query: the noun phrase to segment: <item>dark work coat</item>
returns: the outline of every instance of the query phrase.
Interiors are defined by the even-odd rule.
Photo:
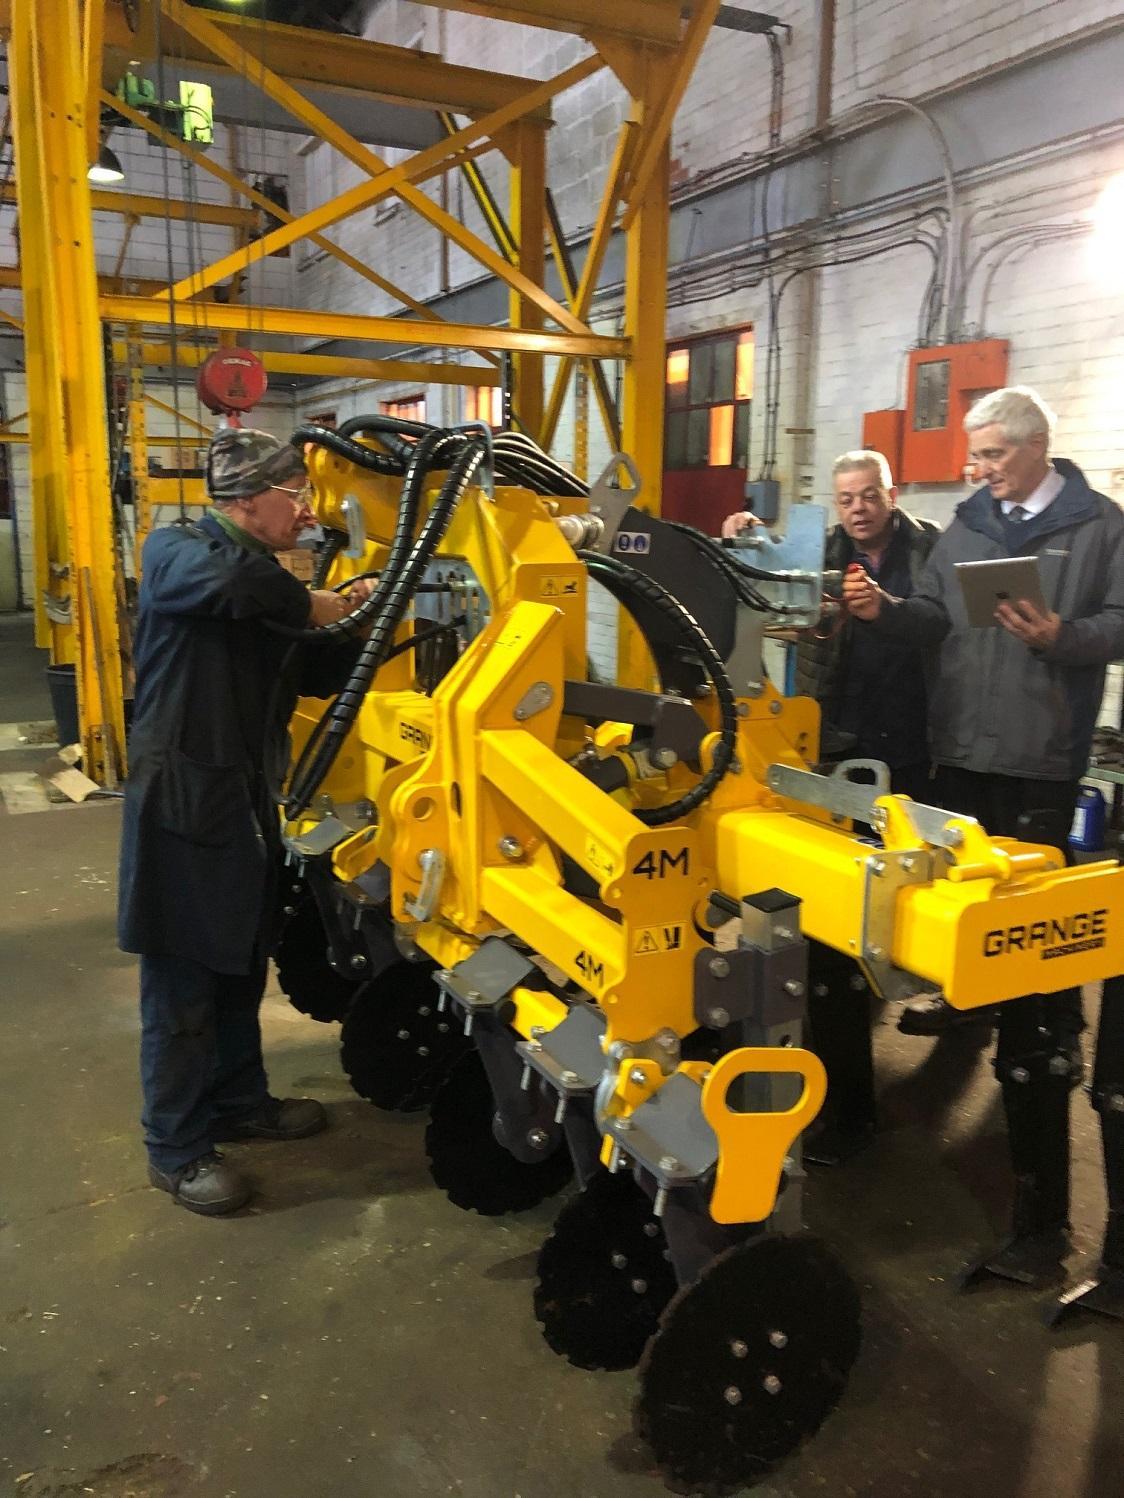
[[[855,743],[849,755],[881,759],[895,769],[927,763],[929,755],[927,731],[926,668],[933,653],[915,644],[855,629],[855,620],[845,617],[836,631],[825,639],[802,638],[797,647],[796,691],[815,698],[821,705],[825,730],[833,728],[853,736]],[[941,533],[937,525],[896,509],[894,516],[894,532],[878,574],[879,585],[896,596],[907,597],[915,591],[927,559]],[[827,533],[824,569],[843,572],[860,554],[840,524]]]
[[[246,974],[267,949],[280,841],[274,791],[287,759],[287,725],[298,695],[327,695],[342,688],[358,647],[330,641],[299,644],[265,627],[264,619],[303,628],[310,614],[309,590],[268,555],[244,549],[209,516],[196,527],[157,528],[145,543],[135,655],[137,685],[126,788],[119,879],[119,942],[126,952],[189,957],[221,973]]]
[[[940,650],[929,712],[934,762],[983,774],[1066,781],[1085,774],[1108,663],[1124,658],[1124,514],[1115,502],[1093,490],[1075,463],[1054,458],[1065,486],[1045,511],[1014,528],[1003,525],[1000,508],[985,487],[959,505],[953,521],[934,549],[912,596],[882,611],[877,621],[857,627]],[[1000,627],[975,628],[970,625],[955,566],[960,562],[996,559],[1012,555],[1037,555],[1046,606],[1061,615],[1061,630],[1053,647],[1033,650]]]

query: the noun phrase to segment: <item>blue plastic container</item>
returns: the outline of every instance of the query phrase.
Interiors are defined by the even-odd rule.
[[[1092,786],[1083,785],[1078,794],[1074,817],[1069,837],[1069,843],[1076,851],[1095,852],[1104,848],[1107,814],[1105,798],[1100,790]]]

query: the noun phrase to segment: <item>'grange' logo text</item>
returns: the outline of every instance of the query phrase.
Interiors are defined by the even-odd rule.
[[[1088,912],[1081,912],[1058,919],[996,929],[986,932],[983,941],[984,957],[994,957],[1013,951],[1038,952],[1044,960],[1102,948],[1107,944],[1105,932],[1107,909],[1103,908]]]

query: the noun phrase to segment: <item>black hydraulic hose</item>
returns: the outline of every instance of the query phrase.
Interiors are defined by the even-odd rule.
[[[459,502],[486,454],[484,441],[468,441],[457,457],[404,565],[391,578],[389,565],[386,574],[390,581],[385,589],[380,582],[381,608],[349,680],[325,716],[323,733],[317,732],[318,748],[308,767],[300,765],[294,774],[285,808],[288,818],[296,818],[306,809],[334,763],[376,673],[385,662],[395,632],[438,545]],[[447,442],[449,434],[435,431],[418,443],[419,448]]]
[[[358,435],[372,435],[394,456],[407,463],[414,443],[403,438],[419,439],[434,428],[429,424],[412,421],[382,413],[355,416],[342,423],[338,429],[341,436],[348,438]]]
[[[700,660],[714,688],[721,715],[720,739],[715,749],[711,767],[691,790],[670,805],[658,808],[636,808],[633,814],[647,825],[656,826],[679,820],[707,800],[728,772],[733,761],[737,734],[737,704],[722,658],[696,620],[680,601],[653,579],[614,558],[584,550],[577,553],[590,572],[628,610],[632,599],[638,599],[661,612],[676,629],[690,649]]]
[[[322,589],[332,565],[341,550],[347,545],[348,539],[347,534],[332,528],[326,528],[322,542],[317,551],[313,575],[310,584],[311,590],[316,591]]]
[[[335,430],[314,424],[305,424],[296,428],[289,440],[294,447],[301,447],[309,443],[323,447],[363,469],[392,476],[401,476],[404,464],[397,458],[385,453],[376,452],[360,443],[352,441]]]
[[[800,614],[807,612],[798,605],[777,604],[772,602],[751,585],[751,580],[785,583],[790,580],[782,575],[767,571],[736,559],[735,555],[714,538],[682,522],[667,521],[663,522],[685,536],[722,571],[737,593],[740,600],[758,611],[782,614]]]
[[[392,587],[398,570],[404,565],[411,547],[425,478],[449,440],[448,435],[435,429],[418,443],[411,455],[402,488],[395,531],[378,586],[371,595],[342,620],[315,628],[296,628],[271,621],[265,621],[271,630],[293,638],[320,641],[327,639],[357,637],[382,607],[386,596]]]

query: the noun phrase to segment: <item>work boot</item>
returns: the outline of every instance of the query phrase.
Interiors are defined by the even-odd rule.
[[[278,1141],[293,1140],[310,1136],[326,1128],[328,1120],[325,1108],[319,1101],[307,1098],[269,1099],[260,1109],[247,1116],[235,1119],[217,1120],[213,1131],[216,1142],[250,1139],[261,1139]]]
[[[906,1004],[899,1018],[898,1027],[900,1032],[907,1035],[937,1037],[961,1025],[984,1022],[993,1023],[995,1013],[990,1007],[965,1010],[959,1010],[951,1006],[941,995],[930,995],[917,998]]]
[[[152,1185],[169,1193],[178,1204],[193,1212],[203,1215],[225,1215],[237,1211],[250,1199],[251,1189],[247,1181],[237,1172],[227,1165],[218,1151],[213,1151],[171,1172],[164,1172],[149,1164],[149,1179]]]

